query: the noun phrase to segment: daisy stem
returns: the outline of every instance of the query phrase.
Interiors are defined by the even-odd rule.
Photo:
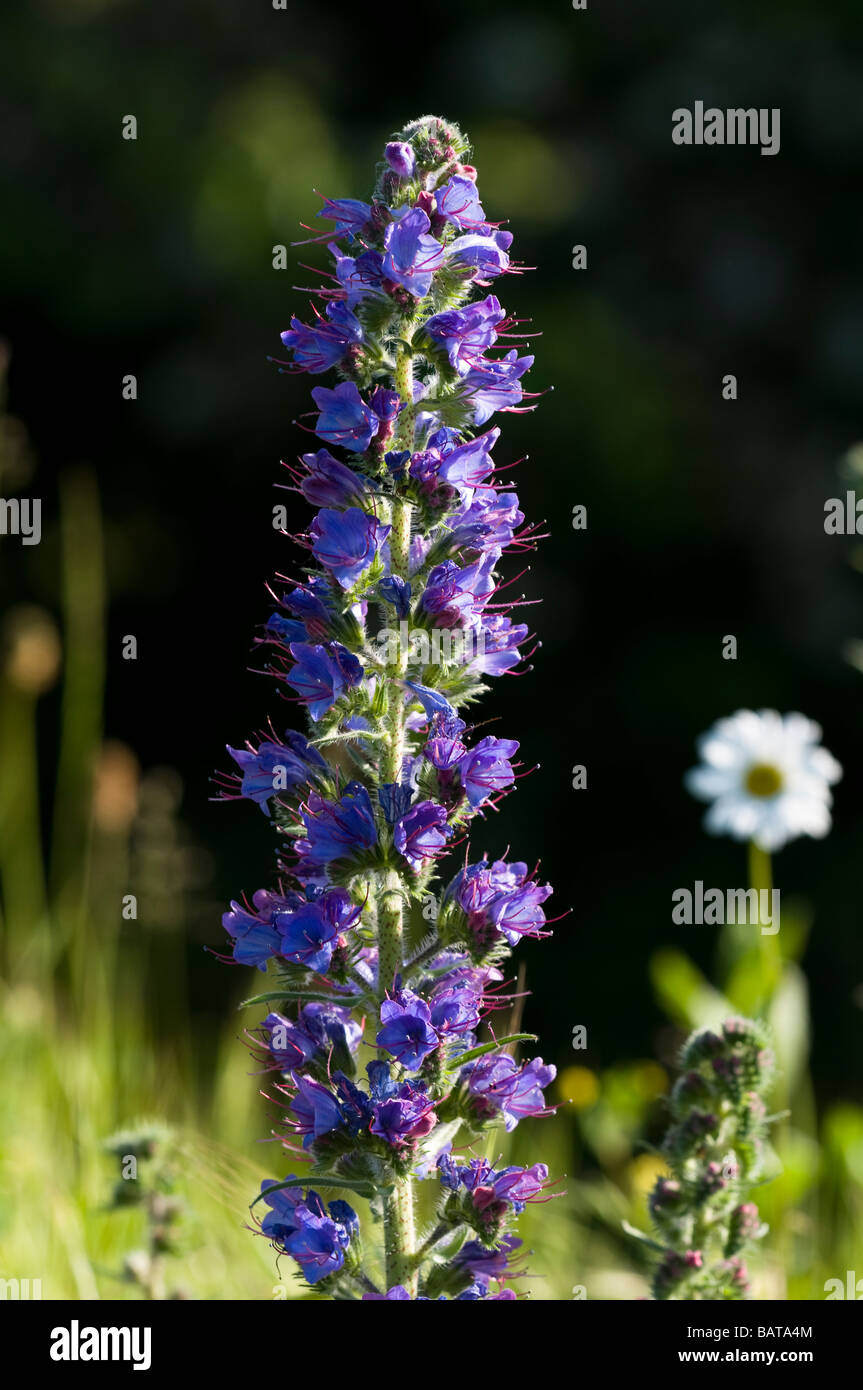
[[[777,985],[781,963],[778,941],[778,930],[766,933],[759,931],[759,995],[759,1010],[765,1009]],[[766,901],[770,904],[773,887],[772,863],[770,854],[751,841],[749,845],[749,874],[750,886],[758,895],[759,905],[764,892]],[[779,924],[771,923],[772,927]]]

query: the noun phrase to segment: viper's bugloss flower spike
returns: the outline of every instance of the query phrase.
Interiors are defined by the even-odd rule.
[[[288,1170],[310,1160],[313,1185],[299,1173],[263,1184],[261,1230],[321,1295],[387,1301],[513,1299],[519,1241],[511,1227],[527,1202],[548,1197],[546,1165],[494,1167],[470,1152],[486,1131],[550,1113],[544,1094],[556,1071],[538,1058],[521,1062],[479,1032],[487,1012],[510,1006],[501,965],[522,937],[547,936],[544,903],[552,891],[521,863],[462,855],[447,875],[441,862],[516,784],[518,740],[474,736],[460,713],[484,694],[487,679],[518,669],[529,628],[509,616],[515,604],[498,568],[509,550],[533,548],[539,538],[492,454],[500,440],[494,414],[524,407],[523,377],[534,361],[515,344],[515,325],[488,284],[514,269],[512,234],[487,219],[466,137],[450,121],[422,116],[386,143],[371,201],[325,197],[317,214],[329,229],[311,241],[332,257],[309,320],[291,315],[281,369],[337,378],[311,390],[314,408],[297,423],[322,442],[287,467],[288,489],[318,511],[283,528],[301,548],[294,576],[279,575],[270,588],[276,606],[256,646],[281,695],[306,709],[309,737],[293,731],[228,748],[240,772],[221,779],[222,793],[260,805],[278,834],[276,883],[232,904],[223,919],[235,962],[267,972],[270,1010],[247,1034],[278,1108]],[[384,1283],[378,1288],[364,1268],[357,1216],[342,1194],[355,1191],[382,1221]],[[430,1232],[417,1235],[413,1185],[422,1180],[434,1188],[438,1212]],[[752,1221],[741,1206],[725,1258],[732,1260]]]
[[[755,1204],[747,1198],[751,1186],[765,1177],[767,1148],[766,1094],[771,1086],[775,1063],[767,1032],[761,1024],[743,1018],[728,1019],[718,1032],[698,1030],[689,1037],[681,1052],[682,1073],[673,1089],[671,1100],[672,1121],[661,1150],[672,1174],[658,1178],[648,1198],[648,1209],[659,1241],[664,1248],[653,1275],[652,1290],[655,1299],[690,1300],[742,1299],[748,1294],[748,1275],[741,1255],[767,1232]]]

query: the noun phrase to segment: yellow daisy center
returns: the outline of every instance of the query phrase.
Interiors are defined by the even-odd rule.
[[[775,766],[765,763],[759,763],[751,766],[748,770],[745,777],[745,789],[751,795],[762,798],[769,798],[775,796],[781,789],[783,785],[783,777],[781,773]]]

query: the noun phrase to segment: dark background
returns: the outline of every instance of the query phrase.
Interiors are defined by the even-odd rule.
[[[523,583],[542,645],[530,675],[496,682],[482,710],[541,767],[472,838],[475,848],[543,862],[559,910],[573,908],[550,942],[524,946],[532,995],[525,1020],[548,1058],[567,1062],[573,1024],[588,1024],[591,1066],[654,1051],[662,1016],[651,995],[646,963],[657,946],[675,943],[710,968],[712,930],[671,926],[670,895],[675,886],[744,884],[744,847],[706,837],[681,781],[699,731],[742,706],[799,709],[823,724],[826,744],[846,768],[828,841],[799,841],[777,859],[777,884],[812,901],[816,918],[806,957],[814,1022],[813,1067],[822,1100],[860,1092],[859,1044],[862,679],[842,650],[863,632],[863,578],[852,569],[853,542],[823,534],[824,499],[845,493],[837,465],[858,438],[863,349],[861,16],[856,4],[591,2],[585,14],[564,4],[439,3],[417,9],[289,3],[287,11],[229,0],[171,5],[48,0],[3,8],[0,137],[2,334],[11,347],[10,410],[26,423],[37,459],[46,541],[7,570],[5,599],[56,603],[56,477],[73,464],[95,469],[105,515],[111,597],[106,732],[134,747],[143,766],[175,766],[185,782],[182,819],[214,867],[192,902],[188,951],[196,1009],[216,1021],[238,985],[200,947],[223,944],[218,915],[227,899],[268,882],[273,844],[256,808],[211,805],[208,776],[267,714],[291,718],[267,683],[250,672],[252,629],[268,613],[263,581],[294,559],[269,525],[280,461],[304,447],[292,420],[307,407],[309,380],[279,376],[266,360],[311,281],[294,259],[324,261],[314,247],[290,252],[291,270],[272,270],[272,246],[291,242],[319,204],[313,192],[367,198],[384,138],[426,110],[458,120],[471,136],[487,215],[509,221],[518,257],[536,270],[498,286],[502,302],[542,333],[530,385],[547,393],[534,414],[504,417],[499,464],[529,453],[517,480],[525,512],[552,525]],[[770,159],[754,148],[679,148],[671,143],[671,110],[694,103],[782,108],[781,153]],[[43,702],[47,787],[56,696]],[[740,399],[722,401],[721,377],[736,373]],[[123,635],[138,636],[138,662],[120,659]],[[571,768],[587,764],[588,791],[571,791]],[[588,532],[570,529],[574,504],[588,506]],[[573,244],[587,244],[588,270],[571,270]],[[738,661],[720,659],[724,634],[738,637]],[[137,375],[139,400],[121,400],[124,374]],[[125,114],[138,117],[137,142],[120,138]]]

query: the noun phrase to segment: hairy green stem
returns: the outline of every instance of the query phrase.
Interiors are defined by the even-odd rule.
[[[415,1229],[412,1178],[397,1178],[384,1206],[384,1226],[387,1288],[401,1283],[413,1298],[417,1292],[417,1272],[415,1260]],[[378,974],[379,996],[383,997],[403,971],[404,955],[403,890],[401,877],[397,869],[389,869],[382,877],[379,893],[378,924],[379,967]],[[391,677],[387,723],[388,738],[383,769],[385,782],[399,782],[404,754],[404,697],[399,683],[405,674],[407,654],[400,645]],[[392,501],[390,544],[391,574],[404,579],[408,578],[412,507],[408,502],[396,496]],[[396,437],[403,447],[412,448],[414,437],[413,378],[411,354],[406,350],[399,352],[394,383],[406,407],[400,414]]]

